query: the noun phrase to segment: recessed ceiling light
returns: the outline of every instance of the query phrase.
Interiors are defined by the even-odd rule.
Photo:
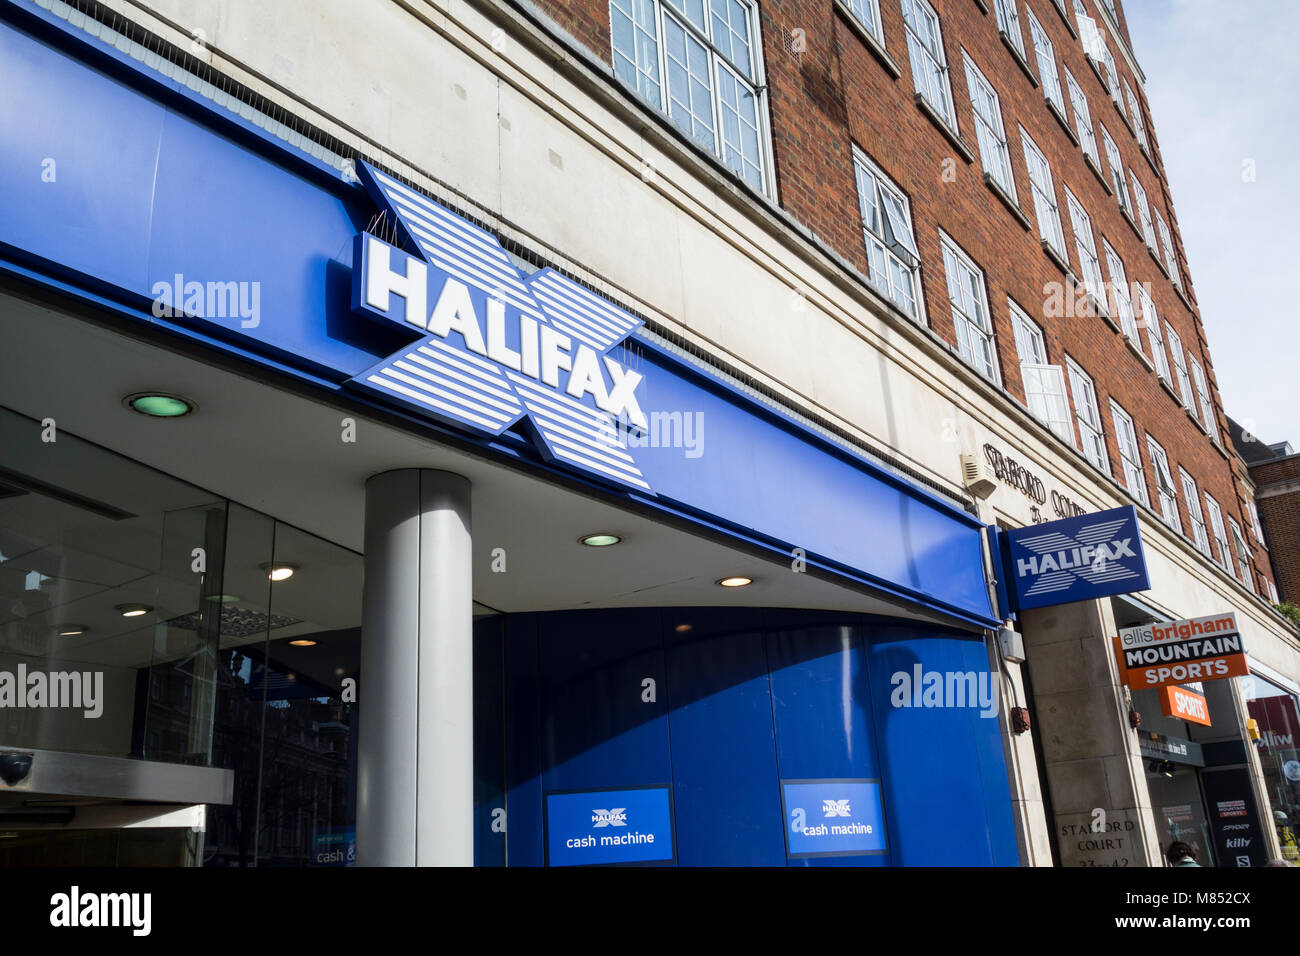
[[[139,604],[124,604],[116,606],[116,610],[124,617],[134,617],[143,616],[154,609],[150,606]]]
[[[180,396],[158,392],[141,392],[126,396],[122,401],[127,407],[143,415],[159,418],[173,418],[182,417],[191,413],[197,409],[197,404]]]
[[[260,565],[261,569],[267,572],[268,578],[272,581],[277,582],[285,580],[293,576],[298,569],[297,565],[280,562],[274,563],[265,563]]]
[[[604,532],[586,535],[580,539],[580,543],[587,546],[594,547],[602,547],[611,546],[620,543],[622,539],[621,536],[610,533]]]
[[[289,642],[292,646],[305,647],[315,646],[318,641],[306,639],[296,639]]]
[[[752,583],[752,578],[741,576],[733,576],[717,580],[718,585],[729,588],[735,588],[747,586]]]
[[[64,624],[59,626],[57,632],[59,636],[79,636],[84,634],[90,630],[88,626],[77,624]]]
[[[675,626],[675,631],[679,633],[683,633],[688,632],[693,629],[693,625],[686,623],[682,623]]]

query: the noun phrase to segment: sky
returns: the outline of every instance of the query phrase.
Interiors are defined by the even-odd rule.
[[[1300,130],[1300,1],[1283,0],[1130,0],[1124,6],[1135,57],[1146,76],[1147,95],[1224,406],[1230,416],[1267,444],[1288,440],[1300,451],[1300,340],[1292,284],[1300,281]]]

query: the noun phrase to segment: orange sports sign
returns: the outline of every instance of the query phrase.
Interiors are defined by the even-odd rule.
[[[1204,696],[1182,687],[1170,684],[1161,689],[1160,696],[1162,713],[1167,716],[1185,720],[1205,726],[1211,725],[1207,701]]]
[[[1163,623],[1146,624],[1122,630],[1113,640],[1123,682],[1133,689],[1154,688],[1199,681],[1213,680],[1249,674],[1243,641],[1237,627],[1235,613],[1229,613]]]

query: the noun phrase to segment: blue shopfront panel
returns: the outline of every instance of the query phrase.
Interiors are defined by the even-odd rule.
[[[504,716],[500,705],[504,691],[504,629],[501,616],[490,616],[474,621],[474,764],[475,866],[500,866],[505,864],[506,835],[505,798],[505,755],[503,746]]]
[[[940,706],[927,706],[925,698],[910,697],[910,706],[897,706],[902,675],[961,675],[972,675],[977,689],[982,685],[991,699],[997,696],[996,674],[990,671],[986,648],[980,639],[944,631],[891,627],[878,630],[869,647],[874,717],[895,863],[902,865],[1013,865],[1018,862],[1009,789],[996,710],[986,716],[968,700],[961,706],[946,698]]]
[[[100,71],[81,64],[25,34],[0,26],[0,81],[28,95],[0,97],[0,127],[7,131],[0,149],[0,173],[8,182],[32,184],[7,195],[0,240],[21,255],[56,264],[61,276],[76,276],[97,292],[110,287],[143,307],[142,320],[155,321],[151,308],[159,282],[257,283],[261,321],[247,328],[239,315],[204,314],[195,326],[278,360],[288,358],[314,374],[352,375],[364,369],[391,339],[368,323],[346,323],[353,237],[365,220],[361,195],[345,203],[346,187],[333,192],[216,129],[172,109]],[[42,162],[53,160],[54,181],[41,182]]]
[[[649,789],[664,792],[671,808],[676,863],[684,865],[1015,865],[1017,853],[998,719],[980,717],[977,707],[898,708],[891,704],[891,674],[914,668],[981,675],[990,688],[986,646],[977,636],[823,612],[684,608],[570,612],[506,617],[504,718],[507,744],[509,830],[507,844],[510,864],[564,864],[633,862],[625,858],[594,859],[601,843],[567,844],[617,827],[601,824],[605,816],[628,808],[624,800],[591,796]],[[583,793],[561,831],[549,822],[557,794]],[[654,679],[655,700],[646,700],[646,678]],[[665,854],[645,861],[661,865],[671,859]],[[637,811],[652,826],[655,812]]]
[[[690,457],[677,447],[637,448],[637,460],[655,492],[710,514],[729,515],[784,542],[838,565],[854,568],[878,582],[929,595],[950,607],[989,609],[980,535],[933,501],[904,492],[893,478],[864,483],[860,463],[850,457],[812,444],[795,427],[741,405],[703,379],[677,369],[660,353],[643,343],[611,352],[619,361],[645,372],[647,410],[697,415],[702,439],[698,457]],[[834,506],[792,508],[792,481],[797,479],[798,499],[809,502],[834,502]]]
[[[781,866],[785,861],[779,794],[768,783],[778,777],[769,686],[759,612],[746,610],[688,609],[681,613],[664,612],[666,628],[673,638],[667,649],[667,684],[678,839],[678,860],[681,865],[716,865],[720,859],[737,866]],[[683,634],[675,630],[684,624],[691,628]]]
[[[871,698],[861,628],[846,625],[782,629],[767,636],[773,718],[781,780],[878,779],[879,769],[871,723]],[[794,858],[790,862],[797,865],[886,865],[890,861],[886,853],[850,859],[835,856]],[[787,807],[783,825],[786,830],[807,821],[790,819],[791,807]]]
[[[0,217],[2,241],[54,261],[109,285],[141,290],[145,285],[152,215],[154,174],[165,115],[153,101],[19,32],[0,27],[0,150],[0,176],[7,185]]]
[[[567,791],[595,791],[671,785],[672,777],[666,701],[660,694],[665,682],[663,645],[657,628],[658,612],[623,611],[619,612],[523,615],[507,619],[507,769],[510,785],[507,806],[509,825],[508,852],[511,865],[544,865],[546,794]],[[646,680],[654,681],[656,700],[646,700]]]

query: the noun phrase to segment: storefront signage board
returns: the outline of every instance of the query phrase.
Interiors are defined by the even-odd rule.
[[[1089,600],[1149,589],[1150,583],[1142,545],[1136,509],[1132,505],[1011,530],[1006,533],[1009,560],[1006,573],[1012,585],[1012,601],[1017,609],[1024,610]]]
[[[826,779],[782,781],[782,796],[786,825],[787,854],[792,859],[815,857],[881,854],[888,851],[880,783],[876,780],[852,780]]]
[[[667,785],[597,791],[548,792],[545,801],[545,826],[548,866],[672,862],[675,858],[671,790]]]
[[[1249,674],[1243,639],[1238,629],[1235,613],[1228,613],[1162,623],[1145,624],[1123,629],[1113,641],[1123,683],[1132,688],[1155,688],[1195,681],[1215,680]]]

